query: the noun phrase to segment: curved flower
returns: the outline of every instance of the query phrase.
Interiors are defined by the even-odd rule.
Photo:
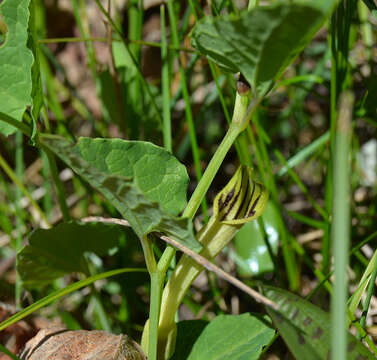
[[[219,219],[222,223],[232,225],[240,225],[253,220],[260,216],[263,212],[268,200],[269,195],[267,190],[264,185],[253,180],[251,175],[252,171],[248,166],[241,165],[227,185],[217,194],[214,203],[214,216]]]

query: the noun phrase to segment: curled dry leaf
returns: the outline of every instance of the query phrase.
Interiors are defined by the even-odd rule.
[[[62,328],[55,327],[42,329],[36,336],[26,343],[24,348],[19,355],[21,360],[123,360],[147,360],[138,344],[126,335],[116,335],[101,331],[92,331],[80,330],[72,331]]]

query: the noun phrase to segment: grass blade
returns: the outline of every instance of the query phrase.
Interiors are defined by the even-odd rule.
[[[37,301],[23,310],[15,314],[6,320],[0,323],[0,331],[4,330],[4,329],[20,320],[21,320],[30,314],[72,292],[89,285],[95,282],[95,281],[124,273],[141,272],[146,272],[146,269],[138,268],[123,268],[119,269],[106,272],[91,276],[83,280],[74,283],[62,289],[60,289]]]
[[[2,353],[8,356],[13,360],[21,360],[3,345],[1,343],[0,345],[0,353]]]
[[[333,221],[331,235],[333,250],[335,270],[334,269],[335,276],[334,293],[331,303],[331,318],[332,360],[346,359],[347,355],[346,326],[347,315],[346,310],[347,285],[346,272],[348,261],[348,251],[350,240],[350,163],[349,159],[351,135],[351,123],[353,103],[353,95],[348,92],[341,94],[339,112],[335,132],[335,137],[333,165],[333,204],[332,217]]]
[[[163,108],[163,131],[164,147],[170,152],[172,152],[171,125],[170,100],[169,68],[168,53],[166,34],[165,13],[165,6],[161,4],[160,8],[161,26],[161,49],[162,69],[161,78],[162,86]]]

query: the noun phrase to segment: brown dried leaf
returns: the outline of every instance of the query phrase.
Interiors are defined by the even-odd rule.
[[[19,355],[21,360],[123,360],[147,360],[138,344],[126,335],[116,335],[101,331],[92,331],[80,330],[72,331],[62,328],[55,327],[51,328],[42,329],[36,336],[26,343],[25,347]]]

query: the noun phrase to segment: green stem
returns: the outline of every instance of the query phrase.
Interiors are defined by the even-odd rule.
[[[164,251],[158,263],[158,270],[162,273],[166,273],[170,265],[172,260],[175,253],[175,248],[170,246],[166,249],[168,250],[169,249],[171,251]]]
[[[373,293],[375,285],[375,283],[377,275],[377,262],[374,262],[374,266],[373,271],[370,278],[368,287],[367,294],[363,307],[363,310],[362,315],[360,319],[360,324],[363,329],[365,327],[366,319],[370,303]],[[361,334],[359,333],[357,338],[361,339]]]
[[[169,66],[167,44],[166,34],[165,15],[165,6],[161,4],[160,8],[161,34],[161,53],[162,65],[161,82],[163,102],[163,131],[164,147],[170,152],[172,152],[171,125],[170,100],[169,70]]]
[[[334,150],[335,128],[337,112],[336,106],[337,100],[337,86],[338,78],[337,73],[338,63],[338,59],[336,47],[336,16],[334,12],[331,19],[330,26],[331,34],[329,40],[329,44],[331,48],[331,71],[330,94],[330,155],[332,156]],[[330,236],[331,224],[329,224],[325,232],[322,243],[322,248],[321,252],[322,256],[322,272],[326,273],[329,272],[330,264]],[[332,210],[332,196],[333,186],[332,182],[333,170],[331,161],[329,161],[326,175],[325,198],[325,211],[330,214]]]
[[[151,282],[151,288],[150,311],[149,330],[148,353],[148,359],[153,360],[157,360],[157,355],[158,347],[157,349],[158,339],[158,327],[160,312],[161,299],[162,291],[165,275],[165,273],[161,273],[160,271],[156,271],[150,274]]]
[[[193,218],[200,204],[215,176],[228,151],[238,136],[240,132],[239,127],[232,124],[211,160],[203,176],[197,186],[193,194],[190,199],[188,204],[183,213],[183,217]]]
[[[185,112],[188,125],[192,152],[197,180],[199,183],[202,177],[202,172],[200,162],[199,147],[197,141],[194,121],[190,102],[190,98],[189,93],[185,71],[181,62],[178,54],[177,58],[178,58],[179,67],[181,79],[182,93],[185,103]],[[170,0],[167,2],[169,18],[171,26],[170,26],[172,38],[172,42],[175,47],[179,46],[179,40],[177,28],[177,23],[174,8],[173,2],[174,1]],[[204,196],[201,198],[203,214],[207,220],[207,206],[206,201]]]
[[[16,120],[15,118],[11,117],[4,113],[0,112],[0,121],[6,122],[7,123],[13,126],[19,130],[27,136],[30,137],[32,131],[30,126],[26,124],[21,121]]]
[[[242,96],[237,93],[232,121],[232,122],[226,134],[208,165],[199,183],[191,197],[187,206],[186,207],[182,216],[192,218],[195,214],[201,202],[212,182],[216,174],[228,151],[239,135],[245,128],[245,122],[247,123],[252,114],[255,110],[259,102],[254,102],[249,114],[247,114],[248,110],[248,96]]]
[[[151,284],[150,309],[149,318],[144,327],[142,338],[142,346],[145,353],[148,353],[148,359],[157,359],[159,351],[163,350],[163,345],[159,343],[159,323],[162,293],[164,282],[167,270],[175,253],[175,249],[169,246],[165,250],[159,261],[157,268],[150,272]]]
[[[214,79],[217,90],[224,114],[225,118],[229,126],[231,123],[231,118],[225,102],[225,100],[219,83],[214,64],[209,60],[208,63],[213,79]],[[241,162],[242,157],[242,153],[241,151],[240,144],[236,140],[235,145],[235,146],[238,156]]]
[[[151,240],[146,237],[145,237],[141,239],[141,242],[143,250],[145,260],[148,271],[151,274],[157,271],[157,266],[153,250],[153,246],[152,245]]]
[[[237,94],[234,110],[232,122],[223,140],[216,151],[199,183],[192,196],[182,216],[192,218],[199,207],[202,200],[226,155],[228,151],[238,136],[245,128],[258,105],[260,101],[254,101],[248,110],[248,97]],[[170,289],[165,287],[163,294],[161,309],[161,313],[158,337],[162,347],[165,345],[174,328],[174,316],[182,300],[185,293],[193,280],[199,272],[196,264],[193,260],[191,264],[188,258],[189,263],[183,273],[182,279],[186,279],[186,287],[182,287],[182,291],[171,296],[169,295]],[[167,247],[164,252],[158,264],[158,269],[161,273],[165,274],[176,250],[172,247]],[[206,227],[207,228],[212,225],[211,220]],[[191,275],[185,272],[192,271]],[[227,238],[232,238],[228,233]],[[233,231],[234,227],[229,226]],[[169,281],[170,285],[173,282]]]
[[[351,122],[353,103],[353,97],[351,93],[346,93],[341,97],[339,114],[335,131],[335,142],[333,162],[333,175],[334,179],[333,196],[333,201],[331,238],[333,248],[335,273],[334,294],[331,300],[331,325],[332,359],[346,359],[347,355],[346,324],[347,314],[346,300],[347,296],[347,277],[348,251],[350,240],[350,167],[349,160],[351,136]]]
[[[268,194],[265,188],[260,185],[251,185],[250,170],[247,166],[240,166],[226,186],[217,195],[214,201],[214,213],[210,220],[197,235],[198,240],[202,245],[201,258],[212,259],[231,241],[235,234],[245,221],[250,221],[259,216],[262,212],[267,201]],[[174,316],[186,293],[193,281],[203,269],[204,263],[185,254],[181,258],[166,286],[163,292],[159,328],[159,345],[164,348],[162,359],[168,359],[174,348],[174,337],[176,329],[176,325],[174,321]],[[250,208],[254,209],[254,213],[250,218]]]
[[[13,360],[21,360],[3,345],[1,344],[0,344],[0,353],[3,353]]]
[[[225,136],[211,160],[203,176],[200,180],[183,213],[183,217],[193,218],[228,151],[240,133],[245,129],[261,100],[262,99],[253,99],[253,101],[249,106],[249,100],[248,96],[242,96],[237,93],[236,98],[233,115],[232,122]],[[167,295],[170,291],[165,288],[163,294],[158,338],[160,347],[166,346],[169,354],[170,346],[174,347],[174,340],[171,339],[174,328],[174,317],[177,309],[183,298],[184,294],[188,289],[182,287],[182,291],[176,297]],[[157,267],[164,275],[175,253],[175,249],[171,247],[167,247],[164,252]],[[183,278],[187,280],[188,287],[199,272],[195,270],[197,263],[188,264],[185,271],[189,271],[194,268],[192,280],[188,274],[182,274]],[[164,300],[169,299],[176,302],[172,306],[168,305]],[[172,7],[172,3],[169,0],[168,6]],[[233,232],[235,227],[229,226]],[[144,333],[148,331],[145,325]],[[227,239],[232,238],[228,233]],[[167,345],[165,341],[172,341]],[[168,353],[164,352],[164,358]],[[211,225],[208,223],[206,229]],[[165,329],[168,333],[163,333]]]
[[[187,291],[194,280],[200,273],[203,269],[203,266],[199,264],[187,255],[183,255],[176,267],[174,272],[164,289],[162,296],[161,309],[161,313],[159,325],[159,338],[162,344],[166,343],[172,332],[175,328],[175,315]],[[203,246],[203,250],[199,254],[208,259],[214,258],[229,242],[233,237],[239,227],[232,225],[222,224],[217,217],[213,216],[205,227],[198,235],[198,240]],[[171,353],[171,350],[167,350],[166,353]]]
[[[150,309],[149,313],[150,321],[145,324],[143,334],[142,344],[144,352],[148,354],[148,359],[153,360],[157,360],[158,324],[160,309],[161,290],[164,278],[158,270],[153,250],[152,240],[146,236],[141,239],[141,240],[145,261],[151,280],[150,303]]]

